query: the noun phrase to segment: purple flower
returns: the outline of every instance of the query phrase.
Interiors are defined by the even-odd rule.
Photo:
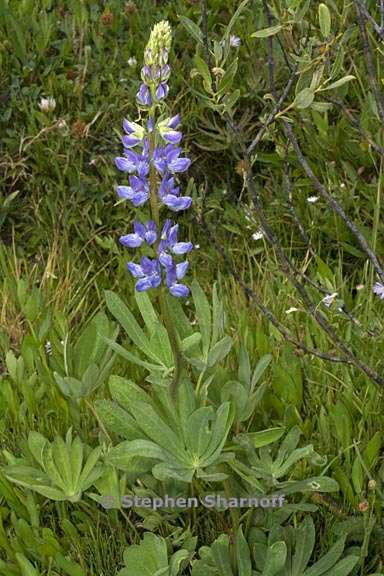
[[[241,43],[241,41],[239,37],[235,35],[230,35],[229,43],[231,47],[239,47]]]
[[[148,181],[144,178],[140,178],[136,176],[130,176],[129,179],[130,186],[117,186],[116,190],[119,197],[125,199],[132,201],[133,205],[136,207],[143,205],[149,198],[150,190]]]
[[[159,194],[161,202],[173,211],[177,212],[188,209],[191,205],[192,201],[192,198],[188,196],[180,196],[180,188],[175,186],[174,177],[169,177],[165,176],[162,180],[159,189]]]
[[[148,175],[149,169],[149,158],[147,154],[138,154],[133,151],[128,149],[129,150],[125,150],[125,157],[121,157],[115,158],[115,163],[118,169],[127,172],[131,174],[135,172],[142,178]],[[125,138],[127,138],[123,136],[123,143]]]
[[[157,237],[157,230],[155,222],[153,220],[149,220],[146,225],[145,225],[138,221],[134,221],[134,233],[133,233],[120,237],[120,243],[127,247],[132,248],[139,247],[144,242],[150,245],[156,241]]]
[[[373,292],[377,295],[378,295],[380,299],[384,300],[384,286],[382,283],[378,282],[376,282],[373,287]]]
[[[189,263],[186,261],[175,265],[174,263],[166,269],[166,283],[169,290],[172,295],[176,297],[186,297],[189,295],[189,291],[188,287],[177,281],[183,278],[187,270]]]
[[[158,247],[159,259],[160,263],[165,267],[170,267],[173,263],[172,256],[167,252],[169,251],[176,255],[182,255],[187,253],[193,248],[193,244],[190,242],[178,242],[177,237],[179,225],[172,225],[172,220],[167,219],[163,227],[161,234],[161,239]]]
[[[159,132],[163,139],[172,144],[177,144],[181,141],[182,137],[182,132],[176,130],[180,123],[180,115],[178,114],[173,117],[165,120],[161,122],[159,122],[158,127]]]
[[[170,74],[170,66],[167,64],[161,68],[161,72],[160,77],[162,82],[166,82],[169,78]]]
[[[146,257],[142,257],[139,265],[132,262],[127,262],[127,267],[134,278],[141,278],[136,283],[135,287],[137,291],[141,292],[149,289],[158,287],[161,283],[161,270],[159,261],[155,259],[153,260]]]
[[[168,85],[164,83],[162,83],[157,87],[156,92],[156,96],[157,100],[161,100],[165,98],[168,95],[169,89]]]
[[[151,96],[149,88],[146,84],[142,83],[138,92],[136,96],[139,103],[143,105],[144,106],[151,106],[152,103]]]
[[[158,171],[162,174],[166,171],[174,173],[178,173],[185,172],[189,167],[191,163],[190,159],[186,158],[180,158],[179,155],[182,151],[181,147],[176,147],[172,144],[169,144],[165,147],[160,146],[155,149],[153,156],[153,161],[155,166]]]

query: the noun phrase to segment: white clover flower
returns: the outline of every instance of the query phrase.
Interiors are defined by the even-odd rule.
[[[52,112],[56,107],[56,101],[53,97],[50,97],[46,98],[41,98],[40,102],[39,103],[39,108],[44,112]]]
[[[252,239],[256,241],[262,238],[263,238],[264,234],[262,230],[259,229],[258,231],[252,234]]]

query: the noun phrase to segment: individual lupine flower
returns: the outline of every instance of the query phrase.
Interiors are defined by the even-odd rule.
[[[138,221],[134,221],[133,225],[134,227],[134,233],[133,233],[120,237],[120,243],[127,247],[131,248],[135,248],[141,246],[143,242],[145,242],[150,245],[154,244],[157,239],[157,228],[155,223],[153,220],[149,220],[146,225]]]
[[[181,141],[182,137],[182,132],[176,130],[180,124],[180,115],[178,114],[171,118],[167,118],[166,120],[159,122],[157,126],[159,133],[166,142],[173,144],[177,144]]]
[[[168,95],[169,89],[168,85],[164,83],[161,83],[157,88],[155,94],[158,101],[163,99]]]
[[[180,188],[175,186],[174,178],[166,176],[162,180],[159,189],[159,196],[162,204],[166,206],[172,210],[176,212],[188,209],[191,205],[192,201],[192,198],[188,196],[180,196]]]
[[[167,219],[162,229],[160,242],[158,248],[159,260],[162,265],[166,267],[172,266],[173,262],[172,258],[169,252],[171,252],[175,255],[183,255],[189,252],[193,248],[193,244],[190,242],[178,242],[177,237],[179,225],[178,224],[172,225],[172,220]]]
[[[239,47],[241,43],[241,41],[239,37],[235,35],[230,35],[229,43],[231,47]]]
[[[115,158],[115,164],[118,169],[124,172],[132,174],[136,172],[141,179],[148,175],[149,169],[149,159],[148,150],[145,145],[143,148],[142,154],[135,153],[134,151],[127,149],[124,153],[124,157],[119,157]]]
[[[379,298],[383,300],[384,298],[384,286],[382,283],[378,282],[376,282],[373,287],[373,291],[375,294],[379,296]]]
[[[172,261],[172,264],[166,268],[166,284],[171,294],[176,297],[187,297],[189,294],[189,288],[185,285],[177,281],[181,280],[185,275],[189,265],[190,264],[186,261],[176,264]]]
[[[160,174],[163,174],[167,171],[174,173],[181,173],[186,171],[189,167],[191,163],[191,160],[187,158],[180,158],[180,154],[182,149],[171,144],[164,147],[160,146],[155,149],[153,156],[153,163]]]
[[[145,132],[144,128],[140,125],[134,122],[124,119],[123,122],[123,128],[126,134],[122,139],[125,148],[130,148],[135,146],[141,142],[144,138]]]
[[[139,265],[132,262],[127,262],[127,269],[131,272],[132,276],[139,279],[136,283],[135,287],[137,291],[142,292],[152,288],[158,287],[161,283],[161,269],[159,261],[155,259],[152,260],[147,257],[142,257]]]
[[[134,175],[129,177],[130,186],[117,186],[116,190],[119,197],[126,200],[127,199],[131,201],[135,207],[141,206],[148,200],[150,193],[150,189],[148,181],[146,178],[140,178]]]
[[[146,84],[142,83],[136,95],[137,101],[143,106],[147,107],[151,106],[152,102],[151,94],[149,88]]]

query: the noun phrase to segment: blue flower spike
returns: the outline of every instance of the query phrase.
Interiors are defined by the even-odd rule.
[[[188,268],[188,261],[176,262],[173,258],[183,256],[192,250],[193,246],[191,242],[177,241],[179,226],[167,218],[161,228],[159,217],[161,207],[178,213],[191,207],[192,197],[182,196],[177,179],[179,174],[186,172],[190,166],[191,160],[184,156],[180,144],[183,135],[180,129],[181,122],[180,113],[167,118],[165,101],[169,93],[168,81],[172,72],[168,63],[171,41],[171,29],[167,21],[162,21],[154,26],[144,53],[144,64],[141,71],[141,82],[136,98],[142,125],[124,118],[122,142],[124,148],[123,155],[115,158],[115,166],[127,177],[128,183],[115,187],[119,199],[130,201],[135,208],[150,206],[150,218],[144,223],[138,219],[133,222],[133,232],[120,237],[119,241],[125,248],[136,249],[148,244],[153,249],[153,259],[143,256],[138,264],[132,261],[127,263],[127,267],[132,276],[137,279],[136,290],[140,292],[164,285],[172,295],[178,298],[188,296],[189,291],[188,287],[179,282],[185,275]]]

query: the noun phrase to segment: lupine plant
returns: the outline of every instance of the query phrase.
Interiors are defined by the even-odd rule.
[[[193,246],[191,242],[183,242],[178,239],[179,225],[169,218],[161,221],[160,212],[163,207],[176,213],[188,209],[192,201],[191,197],[181,195],[180,187],[177,182],[177,175],[186,171],[191,163],[189,158],[182,156],[180,122],[180,115],[167,116],[165,101],[169,91],[168,82],[171,72],[168,62],[171,43],[171,30],[168,22],[163,21],[154,26],[144,53],[144,65],[141,71],[142,82],[136,96],[141,119],[141,124],[126,119],[122,122],[125,134],[121,137],[124,148],[124,156],[115,158],[117,168],[128,175],[129,185],[118,185],[117,190],[118,197],[130,201],[136,208],[149,204],[149,218],[145,223],[138,219],[133,222],[133,232],[121,237],[120,241],[122,245],[130,249],[148,245],[152,250],[151,258],[143,254],[139,263],[129,260],[127,267],[132,276],[137,279],[135,289],[140,292],[159,288],[159,300],[162,315],[168,331],[175,359],[179,357],[177,338],[167,308],[164,292],[165,285],[174,297],[180,298],[188,296],[189,288],[181,282],[188,270],[188,261],[177,261],[178,257],[183,256],[192,250]],[[179,371],[176,370],[173,386],[174,392],[179,376]]]

